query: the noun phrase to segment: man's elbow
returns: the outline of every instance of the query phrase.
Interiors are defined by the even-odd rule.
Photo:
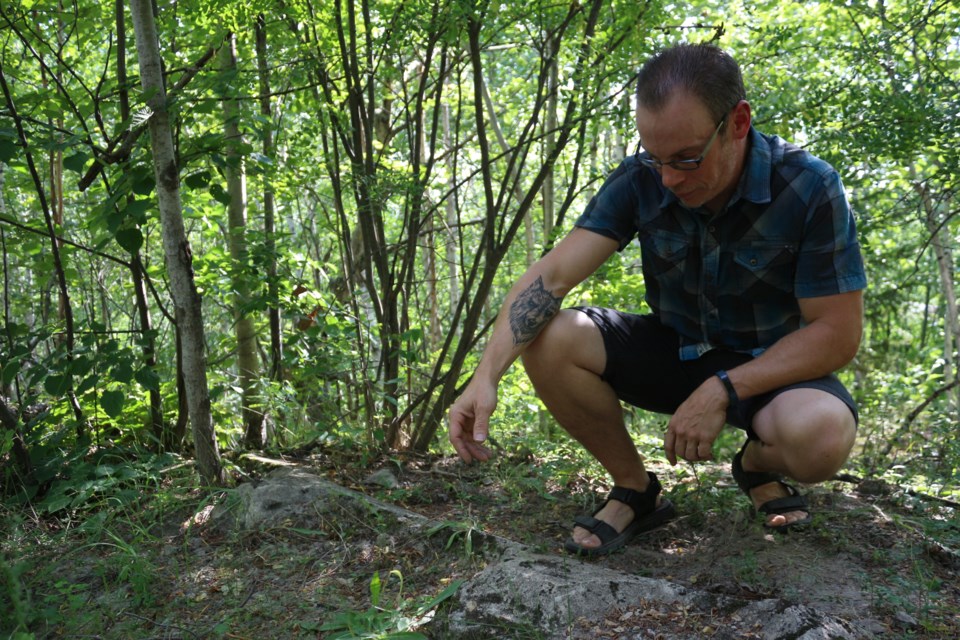
[[[857,326],[842,332],[840,339],[835,341],[834,349],[833,349],[837,363],[836,370],[850,363],[855,358],[859,351],[863,335],[862,326]]]

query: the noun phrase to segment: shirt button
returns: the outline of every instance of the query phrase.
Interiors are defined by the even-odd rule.
[[[756,266],[758,263],[757,259],[753,258],[750,261],[750,265],[752,266]]]

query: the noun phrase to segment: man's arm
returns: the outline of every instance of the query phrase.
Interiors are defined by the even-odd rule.
[[[559,311],[564,296],[592,273],[617,250],[618,242],[588,230],[575,229],[551,251],[527,270],[514,285],[504,301],[489,341],[471,381],[467,388],[450,409],[450,442],[464,461],[487,460],[491,453],[482,443],[487,437],[490,417],[496,407],[498,382],[509,367]]]
[[[850,362],[856,354],[862,337],[863,317],[863,291],[797,300],[806,325],[778,341],[757,358],[727,372],[739,398],[744,399],[800,381],[818,378],[833,372]],[[664,441],[667,458],[674,465],[678,456],[691,462],[712,459],[712,444],[724,425],[728,400],[726,391],[719,378],[711,377],[695,390],[672,417]]]

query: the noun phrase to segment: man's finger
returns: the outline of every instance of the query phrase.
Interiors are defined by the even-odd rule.
[[[667,458],[671,465],[676,465],[677,460],[676,459],[675,450],[676,434],[671,430],[669,428],[664,437],[664,448]]]
[[[712,459],[712,448],[711,443],[701,442],[698,448],[697,452],[700,460],[708,460]]]

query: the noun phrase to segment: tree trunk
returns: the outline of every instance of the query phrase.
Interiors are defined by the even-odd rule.
[[[14,123],[19,141],[24,150],[24,156],[35,188],[46,226],[47,234],[50,240],[62,316],[65,329],[65,337],[64,341],[66,349],[67,371],[71,371],[75,342],[73,313],[60,248],[60,242],[50,208],[42,178],[34,160],[24,127],[2,69],[0,69],[0,90],[3,94],[9,114]],[[74,414],[77,439],[82,440],[87,434],[87,426],[83,412],[75,393],[71,374],[67,376],[66,395]]]
[[[245,445],[250,448],[261,449],[267,444],[258,386],[259,363],[256,329],[253,319],[247,310],[250,298],[249,254],[246,237],[247,213],[246,179],[243,155],[238,150],[243,141],[239,126],[240,112],[239,102],[234,94],[234,85],[232,81],[226,85],[227,95],[223,96],[223,108],[227,187],[229,196],[228,215],[228,242],[233,265],[232,274],[234,296],[233,305],[234,327],[237,344],[237,366],[242,397],[241,413],[245,431]],[[235,34],[230,34],[220,51],[220,67],[225,77],[235,78],[237,71]]]
[[[132,257],[130,268],[140,326],[143,358],[144,365],[153,372],[156,367],[156,348],[150,311],[147,299],[146,278],[141,255],[139,251]],[[131,115],[127,83],[128,78],[126,68],[126,29],[123,0],[115,0],[115,20],[117,36],[117,84],[119,88],[120,117],[121,121],[127,121]],[[150,409],[150,428],[157,446],[162,451],[170,450],[173,444],[171,434],[166,432],[164,428],[162,398],[158,387],[148,389],[148,394]]]
[[[131,0],[131,11],[138,53],[142,87],[148,98],[147,104],[151,110],[149,128],[166,266],[176,313],[176,320],[182,336],[183,356],[183,371],[198,468],[203,480],[213,484],[223,484],[225,479],[212,419],[210,399],[205,369],[206,364],[201,300],[193,277],[192,256],[183,221],[179,185],[179,178],[163,79],[157,31],[150,0]]]
[[[282,377],[282,340],[278,294],[275,230],[275,197],[270,181],[270,175],[265,175],[264,180],[263,193],[264,225],[267,261],[268,297],[270,304],[268,309],[270,334],[270,378],[279,382]],[[260,113],[264,121],[263,130],[262,152],[264,156],[271,159],[275,157],[275,149],[272,112],[270,102],[270,75],[267,57],[265,18],[261,13],[256,20],[256,49],[260,94]]]
[[[933,248],[939,273],[944,303],[944,380],[949,383],[958,375],[956,354],[958,341],[960,337],[960,320],[958,316],[956,287],[953,279],[954,265],[951,247],[937,211],[937,207],[930,195],[927,185],[918,180],[916,172],[912,169],[913,186],[921,200],[925,216],[926,227],[931,237],[930,243]],[[957,387],[950,396],[954,411],[960,413],[960,387]]]
[[[457,178],[454,148],[451,133],[449,105],[444,104],[443,111],[444,145],[446,152],[446,162],[449,175],[448,182],[449,193],[446,202],[446,221],[447,237],[445,243],[445,252],[446,260],[449,271],[449,313],[451,318],[455,314],[458,301],[460,297],[460,270],[458,232],[458,197]],[[459,336],[459,325],[454,325],[450,331]]]

